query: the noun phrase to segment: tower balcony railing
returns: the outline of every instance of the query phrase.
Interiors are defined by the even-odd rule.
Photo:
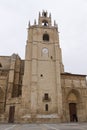
[[[42,99],[43,102],[50,102],[51,100],[51,98],[49,96],[48,98],[44,97]]]

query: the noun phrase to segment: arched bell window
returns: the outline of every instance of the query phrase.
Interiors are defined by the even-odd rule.
[[[44,34],[43,37],[43,41],[49,41],[49,35],[48,34]]]
[[[42,22],[43,27],[44,26],[48,26],[48,21],[44,20]]]

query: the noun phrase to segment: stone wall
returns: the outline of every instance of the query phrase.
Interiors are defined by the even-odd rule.
[[[63,118],[64,118],[63,120],[67,122],[67,121],[70,122],[70,117],[69,104],[71,103],[75,103],[76,105],[78,120],[79,121],[86,121],[87,119],[87,114],[86,110],[87,104],[87,91],[86,76],[84,75],[80,75],[72,74],[64,73],[66,74],[62,74],[61,77],[62,88],[63,104],[63,116],[64,114]]]

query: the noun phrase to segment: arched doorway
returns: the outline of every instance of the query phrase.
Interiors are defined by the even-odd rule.
[[[71,90],[68,95],[67,99],[68,103],[67,106],[68,104],[68,108],[69,118],[70,122],[77,122],[78,120],[79,104],[80,96],[78,91],[74,90]]]

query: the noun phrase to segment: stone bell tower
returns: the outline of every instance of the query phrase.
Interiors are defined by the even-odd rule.
[[[23,115],[29,115],[29,118],[37,120],[39,118],[43,118],[43,115],[45,115],[45,117],[49,115],[57,115],[56,118],[60,119],[62,115],[62,100],[61,83],[60,74],[65,71],[64,70],[62,62],[61,51],[60,44],[59,46],[59,41],[58,28],[56,23],[54,20],[54,25],[52,25],[51,18],[51,14],[47,15],[49,14],[45,11],[43,11],[42,14],[39,13],[38,23],[37,24],[35,19],[34,24],[35,25],[30,25],[30,21],[29,23],[28,34],[26,46],[25,65],[24,76],[23,80],[22,97],[22,107]]]

